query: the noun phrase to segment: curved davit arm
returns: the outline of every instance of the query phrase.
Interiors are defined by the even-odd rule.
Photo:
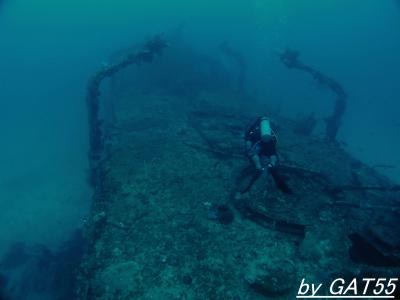
[[[326,138],[331,141],[335,140],[339,129],[341,124],[342,117],[345,112],[347,103],[347,95],[342,86],[335,80],[327,76],[315,69],[305,64],[299,60],[299,52],[290,49],[286,49],[286,51],[280,55],[280,58],[287,68],[292,69],[297,69],[305,72],[309,74],[320,84],[328,86],[330,89],[336,96],[335,104],[333,113],[326,120]]]
[[[145,44],[139,52],[127,55],[125,59],[118,63],[106,66],[94,74],[88,82],[86,100],[88,112],[89,134],[89,159],[91,171],[91,183],[95,185],[97,180],[96,171],[96,166],[101,157],[101,155],[103,148],[103,135],[101,126],[102,122],[99,118],[100,100],[100,85],[104,79],[111,77],[127,67],[131,65],[139,65],[145,63],[151,63],[156,55],[160,55],[167,46],[167,42],[160,37],[162,36],[156,36]]]

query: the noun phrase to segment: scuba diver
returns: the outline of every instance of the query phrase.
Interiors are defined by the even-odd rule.
[[[264,171],[268,171],[271,175],[277,187],[283,192],[290,195],[292,192],[278,172],[278,156],[276,148],[277,143],[277,139],[276,135],[271,127],[271,122],[267,117],[261,116],[246,130],[245,135],[246,153],[255,170],[254,174],[246,188],[236,194],[236,198],[240,198],[247,193],[256,181],[262,174]]]

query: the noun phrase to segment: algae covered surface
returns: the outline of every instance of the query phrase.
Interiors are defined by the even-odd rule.
[[[196,104],[182,97],[153,93],[130,92],[114,100],[115,115],[105,128],[105,154],[99,163],[100,183],[96,188],[91,215],[87,221],[85,233],[90,245],[82,264],[79,279],[79,299],[293,299],[296,295],[302,278],[317,282],[327,282],[338,276],[356,277],[371,274],[389,276],[399,271],[398,249],[399,241],[387,236],[399,236],[394,224],[400,210],[395,202],[398,192],[391,182],[344,152],[338,143],[328,143],[323,137],[296,134],[296,122],[285,118],[266,107],[251,105],[233,95],[224,93],[204,93],[197,96]],[[262,175],[244,198],[235,199],[235,194],[248,179],[252,171],[243,152],[243,133],[247,125],[260,114],[268,114],[277,126],[281,171],[294,193],[288,196],[277,189],[268,174]],[[216,207],[227,213],[227,219],[220,219]],[[371,251],[364,255],[359,250],[360,244]]]
[[[373,295],[375,286],[388,286],[391,278],[400,279],[400,138],[400,55],[400,0],[375,1],[251,0],[184,1],[180,0],[74,0],[58,1],[0,0],[0,127],[2,131],[0,144],[0,300],[209,299],[293,299],[304,294],[323,298],[333,294],[329,287],[337,278],[343,278],[343,289],[353,282],[359,293]],[[264,169],[249,159],[250,153],[275,154],[276,139],[279,159],[264,163]],[[375,278],[367,292],[362,288],[364,278]],[[400,287],[393,294],[400,299]],[[346,289],[349,299],[353,290]]]

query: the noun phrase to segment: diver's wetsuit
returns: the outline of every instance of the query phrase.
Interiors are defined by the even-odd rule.
[[[252,186],[262,173],[267,165],[269,172],[272,176],[278,188],[285,193],[291,193],[291,191],[284,181],[279,175],[277,169],[278,158],[276,149],[277,139],[274,134],[271,135],[271,139],[266,142],[261,139],[261,122],[269,119],[265,117],[259,117],[247,130],[245,134],[245,138],[247,155],[250,160],[255,166],[256,172],[250,181],[248,185],[240,194],[243,194],[249,191]]]
[[[276,164],[277,160],[277,153],[276,148],[277,140],[274,134],[271,140],[267,142],[261,141],[261,131],[260,126],[262,120],[268,119],[264,117],[261,117],[256,120],[256,122],[246,131],[245,136],[247,154],[250,159],[255,155],[257,155],[261,158],[268,158],[272,164]],[[272,159],[274,155],[276,158]]]

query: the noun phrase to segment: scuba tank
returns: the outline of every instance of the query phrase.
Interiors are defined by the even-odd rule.
[[[250,126],[247,127],[245,135],[245,140],[250,140],[254,143],[257,141],[270,142],[268,141],[275,140],[277,143],[277,136],[272,128],[271,123],[271,122],[267,117],[263,116],[264,117],[258,117],[257,120],[252,122]]]
[[[272,131],[270,120],[264,117],[260,119],[260,137],[262,141],[266,143],[274,139],[275,138],[276,140],[276,136],[273,130]]]

